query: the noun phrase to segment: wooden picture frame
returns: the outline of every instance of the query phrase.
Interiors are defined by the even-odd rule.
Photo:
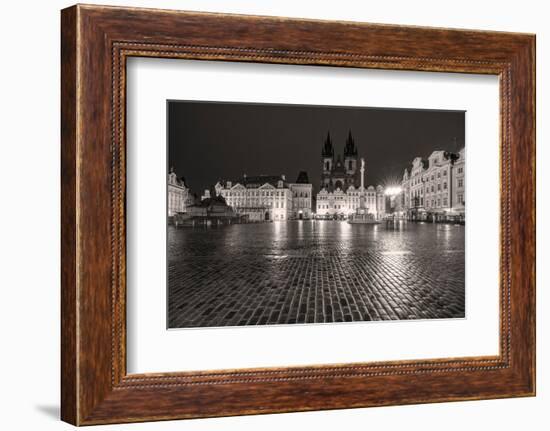
[[[527,396],[535,395],[535,35],[401,26],[110,7],[77,5],[62,11],[61,42],[62,234],[61,419],[75,425],[82,425],[405,404]],[[256,369],[128,375],[126,371],[125,194],[125,134],[126,60],[131,56],[335,66],[360,68],[493,74],[500,77],[501,224],[500,229],[500,354],[496,356]]]

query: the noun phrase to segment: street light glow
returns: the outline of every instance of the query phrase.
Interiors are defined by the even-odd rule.
[[[397,186],[390,186],[392,187],[387,187],[385,190],[385,194],[389,196],[394,196],[400,194],[402,190],[401,187]]]

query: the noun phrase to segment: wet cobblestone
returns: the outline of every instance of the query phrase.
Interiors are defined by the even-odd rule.
[[[380,225],[352,225],[336,221],[293,221],[258,224],[236,225],[205,229],[168,227],[168,300],[170,328],[284,324],[444,318],[465,317],[465,281],[464,226],[403,223],[396,229]]]

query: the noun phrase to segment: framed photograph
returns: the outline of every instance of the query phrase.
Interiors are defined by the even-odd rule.
[[[83,425],[526,396],[535,395],[535,36],[521,34],[79,5],[62,10],[62,347],[62,420]]]

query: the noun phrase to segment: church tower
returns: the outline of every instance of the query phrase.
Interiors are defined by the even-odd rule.
[[[330,132],[327,132],[327,136],[324,143],[322,150],[322,175],[321,182],[322,186],[329,186],[331,173],[334,167],[334,150],[330,136]]]
[[[344,162],[346,171],[347,181],[348,186],[354,184],[355,180],[357,174],[358,154],[356,146],[350,129],[349,131],[344,150]]]

